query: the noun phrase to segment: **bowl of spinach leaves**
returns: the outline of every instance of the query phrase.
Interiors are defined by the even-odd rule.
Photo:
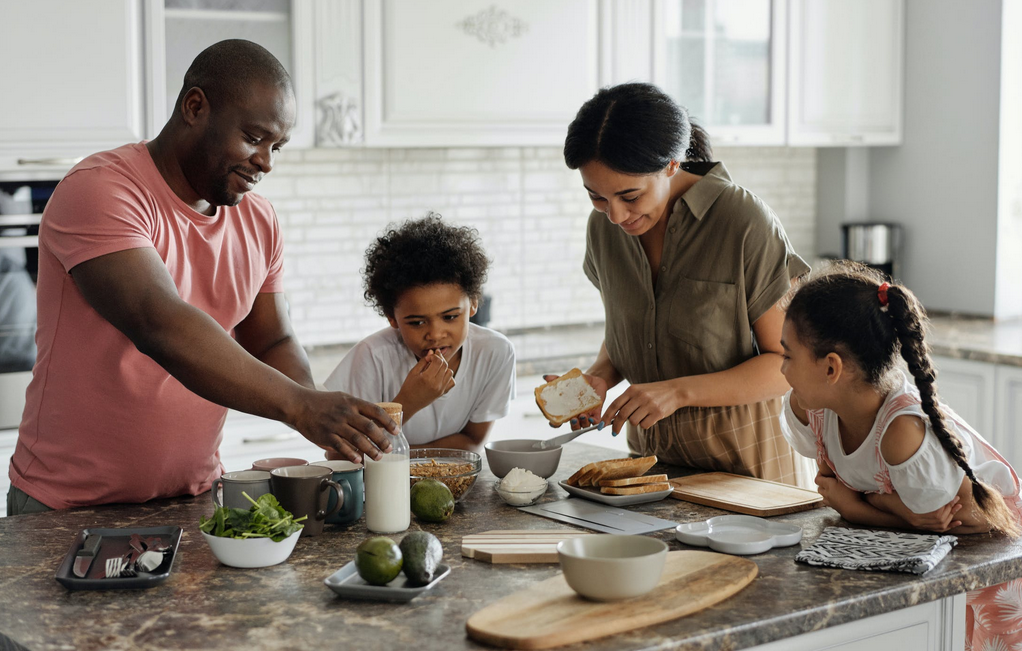
[[[248,494],[244,495],[253,505],[248,509],[221,507],[216,509],[211,518],[201,517],[199,528],[216,558],[225,565],[242,568],[265,567],[278,564],[286,560],[291,554],[301,533],[305,516],[295,519],[291,513],[282,508],[273,494],[264,494],[254,501]]]

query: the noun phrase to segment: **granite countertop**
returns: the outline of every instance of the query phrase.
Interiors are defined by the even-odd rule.
[[[491,489],[492,476],[485,467],[476,484],[447,523],[425,525],[413,520],[410,531],[421,527],[439,536],[452,573],[427,593],[405,605],[343,600],[323,585],[323,580],[352,559],[356,545],[368,535],[363,521],[300,540],[291,558],[279,566],[245,571],[224,566],[215,559],[197,529],[199,517],[212,511],[208,494],[136,505],[116,505],[0,519],[0,648],[56,649],[323,648],[358,648],[483,649],[465,636],[465,622],[474,612],[515,591],[557,574],[557,565],[492,565],[460,557],[460,539],[466,534],[495,529],[542,529],[568,526],[505,506]],[[947,558],[925,576],[818,568],[793,562],[799,545],[749,557],[759,565],[759,578],[738,594],[710,608],[670,622],[572,647],[589,650],[634,649],[739,649],[914,605],[1022,576],[1022,547],[997,536],[965,536]],[[149,590],[68,591],[54,580],[55,571],[80,529],[87,527],[139,527],[177,524],[185,531],[173,570],[166,582]],[[576,443],[567,446],[545,501],[566,496],[555,484],[588,461],[618,456],[608,449]],[[668,498],[631,509],[680,522],[698,521],[724,512]],[[815,540],[825,526],[840,524],[835,512],[825,508],[775,518],[804,527],[803,546]],[[670,542],[672,550],[687,548],[673,540],[673,529],[652,534]],[[654,471],[676,476],[691,473],[685,469],[660,465]]]
[[[937,315],[931,317],[930,344],[935,354],[955,358],[1016,366],[1022,366],[1022,320],[996,321],[989,319]]]

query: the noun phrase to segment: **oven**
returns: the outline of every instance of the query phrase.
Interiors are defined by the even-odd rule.
[[[36,329],[36,283],[38,271],[38,233],[42,210],[57,181],[0,182],[0,429],[17,428],[20,422],[25,402],[25,393],[36,357],[35,333]]]

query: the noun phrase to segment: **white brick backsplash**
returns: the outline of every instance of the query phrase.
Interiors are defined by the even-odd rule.
[[[280,221],[285,243],[285,282],[293,324],[303,345],[312,346],[351,343],[387,325],[364,300],[360,272],[366,247],[389,225],[435,211],[454,223],[476,227],[492,262],[484,292],[493,296],[490,326],[506,330],[603,321],[604,309],[597,292],[582,272],[586,225],[591,208],[578,173],[565,167],[561,148],[520,148],[408,149],[319,149],[282,151],[258,191],[272,201]],[[734,180],[762,198],[777,214],[797,252],[807,260],[815,257],[816,197],[816,150],[804,148],[717,148],[716,158],[725,162]]]

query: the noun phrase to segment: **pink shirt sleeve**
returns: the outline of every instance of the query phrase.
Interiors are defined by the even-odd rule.
[[[272,216],[271,225],[271,243],[272,249],[266,278],[258,293],[280,293],[284,291],[283,272],[283,240],[278,220],[275,212],[269,202],[264,199],[267,209]]]
[[[107,254],[128,249],[154,246],[154,218],[139,206],[151,206],[152,202],[132,181],[122,175],[103,168],[77,170],[61,181],[47,207],[46,217],[41,223],[40,236],[67,272],[82,262]]]

